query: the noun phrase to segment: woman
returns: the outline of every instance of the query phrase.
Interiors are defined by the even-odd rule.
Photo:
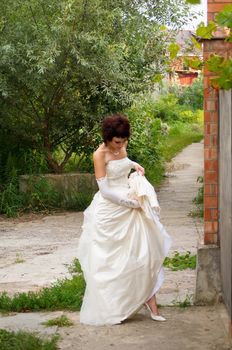
[[[94,325],[117,324],[135,314],[145,304],[150,312],[151,318],[158,321],[165,321],[165,318],[159,315],[156,302],[155,295],[163,280],[162,265],[164,259],[170,246],[170,239],[151,207],[151,218],[142,210],[140,201],[131,195],[133,191],[129,188],[128,175],[133,168],[145,180],[143,167],[128,158],[126,149],[130,133],[130,127],[127,117],[117,114],[104,118],[102,126],[103,142],[93,154],[95,174],[99,189],[90,205],[84,213],[83,231],[79,242],[78,255],[86,282],[86,288],[80,315],[80,322]]]

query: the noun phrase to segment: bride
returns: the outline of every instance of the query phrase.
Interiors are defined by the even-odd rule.
[[[86,284],[86,288],[80,313],[80,322],[93,325],[117,324],[134,315],[145,304],[150,313],[152,319],[158,321],[165,321],[164,317],[159,314],[155,295],[163,280],[163,274],[162,265],[170,247],[170,238],[158,218],[157,211],[158,204],[153,206],[156,199],[154,190],[145,178],[143,167],[128,158],[126,148],[130,134],[130,125],[127,117],[117,114],[104,118],[102,126],[103,142],[93,154],[95,174],[99,189],[89,207],[84,211],[84,218],[83,229],[78,248],[78,257],[82,267]],[[131,169],[135,169],[135,176],[128,178]],[[138,193],[142,188],[142,196]],[[136,189],[136,180],[138,185]]]

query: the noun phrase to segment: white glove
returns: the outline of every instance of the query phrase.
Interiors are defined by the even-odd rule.
[[[131,161],[131,167],[136,170],[136,172],[142,175],[144,175],[145,172],[143,167],[137,163],[133,161]]]
[[[128,198],[128,196],[127,195],[123,195],[118,193],[117,188],[114,188],[109,186],[107,177],[102,177],[104,178],[97,179],[98,186],[101,193],[104,198],[109,200],[114,203],[117,204],[131,208],[139,208],[140,206],[138,201],[133,199]]]

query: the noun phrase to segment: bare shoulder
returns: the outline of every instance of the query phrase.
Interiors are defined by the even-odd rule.
[[[105,152],[103,144],[101,144],[95,151],[93,154],[93,160],[96,161],[102,161],[106,158],[105,157],[106,152]]]
[[[105,158],[106,152],[105,152],[103,147],[100,147],[103,145],[100,145],[97,150],[93,153],[93,159],[94,163],[95,175],[97,179],[105,176],[106,174],[105,162]]]

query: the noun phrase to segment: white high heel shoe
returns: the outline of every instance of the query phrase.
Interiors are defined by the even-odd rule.
[[[155,314],[153,313],[149,305],[147,304],[149,303],[145,303],[145,305],[150,313],[150,315],[152,319],[152,320],[160,322],[163,322],[167,320],[162,316],[157,314]]]

